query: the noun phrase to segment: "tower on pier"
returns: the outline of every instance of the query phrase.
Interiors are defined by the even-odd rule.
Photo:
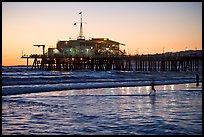
[[[75,26],[77,23],[80,23],[80,28],[79,37],[78,35],[77,39],[85,39],[85,36],[83,36],[83,23],[87,23],[86,22],[82,22],[82,12],[77,13],[81,15],[81,17],[80,22],[74,23]]]

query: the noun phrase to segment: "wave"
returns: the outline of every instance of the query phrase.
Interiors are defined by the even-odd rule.
[[[148,72],[126,71],[93,71],[89,70],[71,71],[27,71],[25,67],[20,66],[16,67],[3,67],[2,76],[2,95],[4,96],[9,95],[13,95],[31,93],[45,92],[63,90],[82,89],[105,88],[125,87],[138,86],[149,86],[151,81],[154,79],[155,81],[155,85],[179,84],[186,83],[195,83],[195,72]],[[200,72],[200,81],[202,81],[202,76]]]
[[[12,95],[22,94],[33,93],[45,92],[56,91],[67,90],[71,90],[76,89],[74,90],[81,89],[87,89],[104,88],[108,88],[125,87],[144,86],[149,86],[151,82],[152,81],[139,81],[135,82],[97,82],[93,83],[91,82],[81,83],[57,84],[53,84],[35,85],[29,85],[11,86],[3,86],[2,89],[2,94],[3,96]],[[185,79],[187,80],[180,80],[168,81],[170,80],[155,81],[155,85],[163,85],[176,84],[189,83],[193,83],[196,81],[189,79]]]

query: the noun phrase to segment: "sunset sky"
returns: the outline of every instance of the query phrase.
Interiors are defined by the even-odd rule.
[[[202,49],[202,2],[165,2],[161,3],[155,2],[152,3],[146,2],[71,2],[2,2],[2,66],[15,65],[26,65],[26,59],[21,59],[22,51],[26,54],[42,53],[41,48],[35,47],[32,45],[39,44],[44,44],[46,50],[50,47],[56,47],[57,40],[67,40],[70,38],[68,37],[75,38],[79,35],[79,25],[74,26],[74,23],[80,21],[79,11],[83,13],[83,20],[88,23],[83,25],[84,31],[85,38],[106,38],[126,44],[122,49],[126,49],[131,54],[135,54],[139,48],[140,49],[139,54],[147,54],[147,48],[149,53],[149,54],[156,53],[162,53],[164,47],[166,52],[170,52],[172,48],[174,52],[188,49]],[[33,63],[31,60],[29,64]]]

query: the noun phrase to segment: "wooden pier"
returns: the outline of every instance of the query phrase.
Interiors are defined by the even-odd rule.
[[[102,71],[118,70],[127,71],[198,71],[200,65],[202,61],[202,57],[196,56],[174,56],[170,55],[166,56],[167,55],[158,54],[160,55],[155,55],[133,56],[124,55],[112,56],[103,56],[81,57],[48,57],[40,55],[37,55],[23,56],[20,58],[26,58],[27,60],[27,71],[28,69],[28,60],[30,59],[34,59],[33,64],[31,70],[36,70],[49,71],[53,70],[60,71],[83,70]]]

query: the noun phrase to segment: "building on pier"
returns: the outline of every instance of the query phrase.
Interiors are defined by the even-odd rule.
[[[89,40],[81,39],[65,41],[58,41],[57,44],[56,49],[50,48],[48,50],[48,57],[58,56],[61,57],[90,57],[105,56],[109,56],[120,55],[124,54],[120,49],[120,45],[124,45],[124,44],[111,40],[107,38],[93,38]]]

